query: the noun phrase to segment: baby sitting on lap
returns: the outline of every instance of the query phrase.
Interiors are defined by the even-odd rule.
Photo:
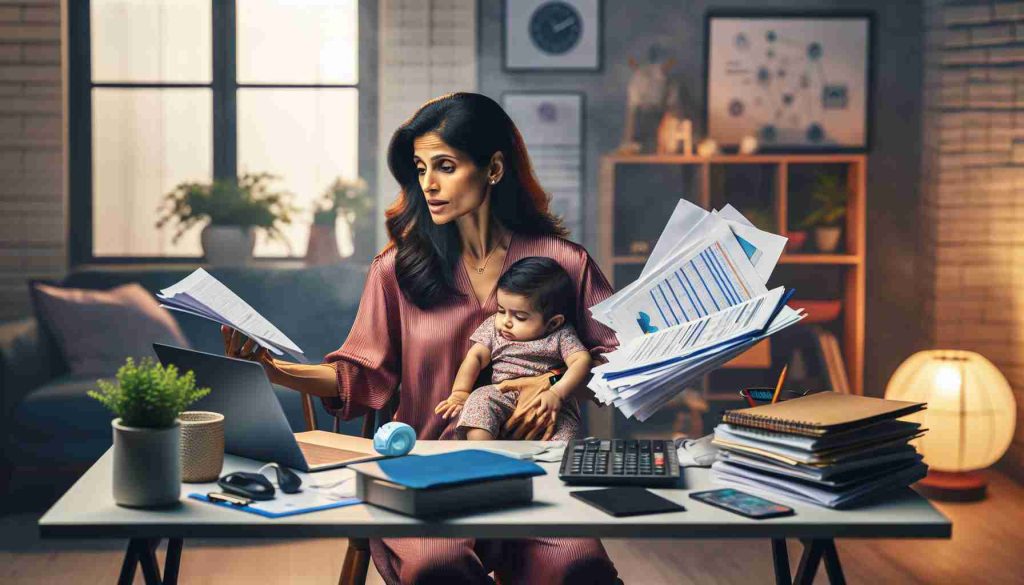
[[[581,429],[580,407],[572,394],[588,377],[592,363],[589,353],[566,318],[575,314],[574,288],[570,277],[556,261],[543,257],[527,257],[513,264],[500,278],[497,285],[497,313],[483,322],[470,338],[474,343],[458,371],[450,396],[438,404],[434,411],[447,420],[461,414],[456,431],[457,435],[472,440],[491,440],[499,437],[503,426],[515,410],[518,392],[501,393],[497,385],[506,380],[542,374],[564,363],[568,368],[561,379],[539,395],[538,428],[555,420],[553,440],[568,440],[576,437]],[[492,383],[474,390],[472,387],[480,373],[489,363],[492,367]]]

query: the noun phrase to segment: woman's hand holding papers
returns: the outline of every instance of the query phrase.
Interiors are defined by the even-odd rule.
[[[260,346],[253,340],[236,330],[223,324],[220,328],[225,348],[225,356],[264,363],[270,358],[266,349]]]

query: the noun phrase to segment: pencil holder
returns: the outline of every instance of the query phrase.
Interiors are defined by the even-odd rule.
[[[224,440],[224,415],[215,412],[187,411],[180,414],[181,428],[181,459],[182,481],[188,483],[202,483],[216,481],[220,475],[223,463],[225,445]]]

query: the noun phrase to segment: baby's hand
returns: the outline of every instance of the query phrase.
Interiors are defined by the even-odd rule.
[[[441,415],[443,419],[452,419],[459,415],[469,394],[463,391],[453,391],[449,397],[438,404],[434,412]]]

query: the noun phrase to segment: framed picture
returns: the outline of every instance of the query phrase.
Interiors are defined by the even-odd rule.
[[[561,217],[569,230],[570,238],[580,242],[581,210],[584,170],[583,150],[584,146],[584,94],[577,92],[507,92],[502,95],[502,105],[516,125],[522,135],[536,175],[543,189],[551,195],[551,211]]]
[[[708,136],[727,149],[734,147],[746,136],[755,136],[761,151],[855,152],[868,150],[871,100],[873,17],[870,13],[775,13],[763,14],[710,12],[707,16],[705,26],[705,128]]]
[[[601,0],[505,0],[503,20],[504,52],[504,69],[511,71],[532,71],[555,70],[599,71],[601,67]]]

